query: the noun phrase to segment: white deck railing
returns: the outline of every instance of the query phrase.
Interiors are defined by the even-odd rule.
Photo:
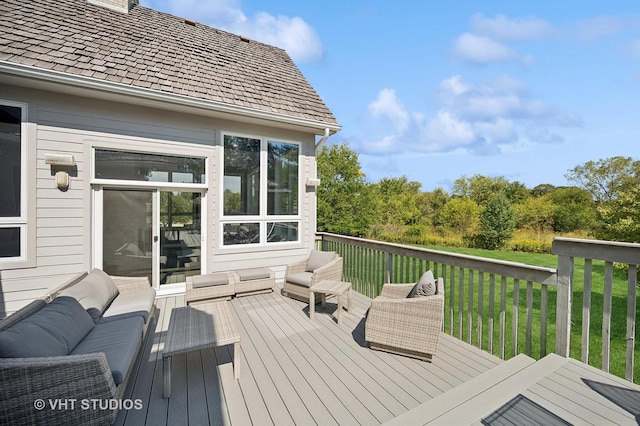
[[[611,324],[626,320],[625,350],[624,375],[619,371],[611,371],[633,382],[637,286],[637,266],[640,261],[640,244],[631,244],[560,238],[554,240],[552,252],[558,256],[558,269],[497,260],[332,234],[320,233],[318,237],[323,250],[337,251],[344,259],[344,279],[352,282],[354,289],[370,297],[378,296],[383,283],[416,282],[427,268],[445,279],[446,293],[444,332],[505,359],[523,353],[538,359],[548,354],[548,348],[555,348],[555,354],[570,356],[609,371],[611,347]],[[590,307],[593,295],[602,295],[602,361],[596,362],[589,358],[589,343],[595,335],[590,329],[593,316],[598,314]],[[612,294],[621,297],[619,288],[614,293],[613,278],[614,262],[629,270],[625,312],[613,312]],[[574,263],[577,256],[585,259],[584,288],[582,315],[572,310],[574,295]],[[604,261],[604,283],[596,284],[593,280],[592,266],[594,261]],[[582,322],[581,330],[572,330],[571,322]],[[615,342],[616,351],[619,346],[622,342]]]

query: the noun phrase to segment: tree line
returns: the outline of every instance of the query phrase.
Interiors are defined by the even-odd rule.
[[[455,180],[450,193],[440,187],[430,191],[423,191],[419,182],[410,181],[407,177],[382,178],[377,182],[369,182],[362,171],[357,154],[345,145],[323,146],[317,155],[318,173],[321,183],[318,189],[318,231],[405,243],[426,243],[494,249],[504,249],[517,231],[540,236],[553,235],[578,235],[602,240],[640,242],[640,162],[628,157],[613,157],[578,165],[564,175],[574,185],[558,187],[544,183],[530,188],[517,181],[511,181],[502,176],[494,177],[480,175],[462,176]]]

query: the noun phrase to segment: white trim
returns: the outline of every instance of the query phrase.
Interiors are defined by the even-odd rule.
[[[143,99],[155,101],[164,104],[173,104],[191,107],[217,113],[228,114],[247,118],[303,127],[313,130],[314,134],[325,135],[325,128],[334,133],[341,131],[341,126],[336,124],[290,116],[285,114],[261,111],[256,109],[208,100],[204,100],[177,94],[163,92],[151,89],[137,87],[54,71],[41,69],[31,66],[11,63],[6,61],[0,61],[0,73],[11,75],[18,77],[49,82],[133,97]]]
[[[299,141],[267,136],[262,136],[236,132],[220,131],[221,156],[222,160],[217,174],[219,184],[218,209],[218,236],[216,243],[216,248],[226,252],[246,248],[259,248],[280,249],[284,246],[300,246],[302,242],[301,238],[302,220],[302,210],[301,203],[304,198],[303,188],[302,167],[303,154],[302,149],[303,143]],[[260,140],[260,163],[259,167],[260,177],[259,186],[260,190],[259,215],[244,215],[224,216],[224,142],[225,136],[231,136]],[[296,215],[268,215],[268,147],[270,142],[290,144],[298,146],[298,171],[297,200],[298,210]],[[259,243],[224,245],[224,225],[235,223],[259,223]],[[295,241],[267,242],[267,226],[268,222],[294,222],[298,224],[298,239]]]
[[[29,226],[30,206],[29,200],[31,200],[30,192],[31,186],[30,172],[29,167],[30,161],[29,157],[30,151],[30,147],[28,135],[28,104],[24,102],[19,102],[10,100],[0,99],[0,105],[9,106],[9,107],[20,108],[20,169],[20,216],[0,217],[0,228],[18,228],[20,233],[20,252],[19,256],[0,258],[0,266],[4,269],[8,269],[32,266],[34,259],[30,259],[30,254],[35,252],[35,247],[29,247],[36,242],[35,235],[30,235],[35,232],[35,226]],[[30,171],[35,175],[35,170]]]
[[[98,0],[87,0],[87,2],[91,4],[109,9],[127,14],[130,10],[130,6],[127,1],[127,5],[123,7],[119,7],[110,3]]]

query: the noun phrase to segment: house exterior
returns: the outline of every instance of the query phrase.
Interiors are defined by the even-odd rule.
[[[0,318],[79,273],[98,267],[113,275],[147,275],[160,295],[184,291],[185,276],[250,267],[272,267],[281,280],[286,264],[306,255],[314,244],[316,224],[316,147],[341,128],[333,115],[284,50],[141,6],[132,0],[4,0],[0,6]]]

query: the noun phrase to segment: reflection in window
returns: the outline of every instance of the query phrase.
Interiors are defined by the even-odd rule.
[[[298,211],[298,177],[299,149],[298,145],[269,141],[268,144],[268,187],[267,214],[272,215],[297,215]]]
[[[0,227],[0,258],[19,258],[26,248],[21,246],[21,238],[26,230],[26,219],[22,204],[23,189],[23,167],[24,159],[22,154],[23,146],[22,122],[23,108],[16,106],[0,105]]]
[[[267,242],[277,242],[298,241],[298,222],[269,222],[267,225]]]
[[[224,215],[258,215],[260,210],[260,140],[250,138],[225,135],[224,140]]]
[[[252,244],[259,243],[260,233],[259,229],[260,229],[259,223],[227,223],[223,225],[223,245]]]
[[[95,177],[99,179],[111,179],[141,181],[184,183],[205,183],[205,158],[183,157],[153,154],[97,149],[95,153]]]

